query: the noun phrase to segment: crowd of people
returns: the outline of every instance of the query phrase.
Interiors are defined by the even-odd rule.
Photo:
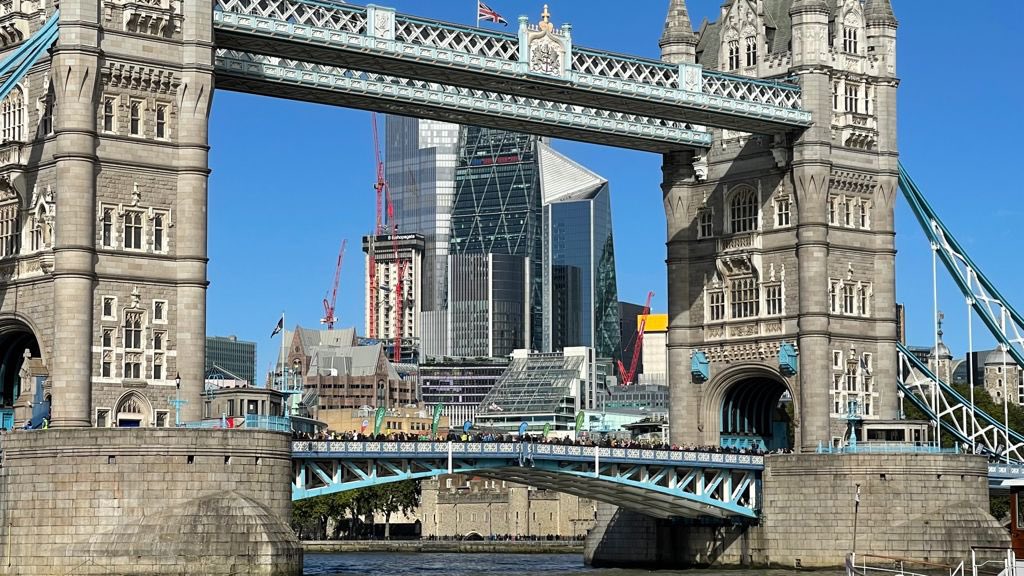
[[[425,442],[423,441],[478,443],[517,443],[521,442],[573,446],[675,451],[687,451],[736,454],[762,455],[767,452],[757,447],[727,447],[708,445],[683,445],[666,443],[653,440],[629,439],[619,439],[608,436],[599,437],[587,435],[577,438],[526,434],[522,435],[489,433],[485,432],[472,433],[451,431],[447,434],[432,439],[431,436],[400,432],[388,434],[369,434],[358,432],[342,432],[322,431],[315,434],[301,433],[295,432],[293,436],[295,440],[322,441],[373,442]],[[780,449],[770,453],[787,453],[793,451]]]

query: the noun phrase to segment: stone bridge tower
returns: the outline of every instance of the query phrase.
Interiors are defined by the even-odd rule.
[[[897,25],[889,0],[738,0],[723,3],[719,18],[694,34],[684,0],[673,0],[661,42],[663,59],[677,63],[695,62],[707,69],[799,83],[803,91],[803,107],[813,113],[814,125],[802,133],[777,138],[715,129],[713,147],[704,155],[678,153],[665,156],[663,193],[667,217],[670,331],[668,343],[673,442],[748,445],[763,442],[768,449],[794,445],[805,450],[843,440],[851,407],[863,422],[891,420],[897,416],[895,343],[897,339],[894,267],[894,205],[897,181],[895,41]]]
[[[59,40],[3,103],[0,178],[4,184],[0,212],[4,248],[0,254],[0,336],[4,348],[41,357],[52,383],[52,427],[174,425],[175,375],[181,375],[182,420],[199,418],[198,396],[204,377],[208,149],[207,122],[213,87],[213,46],[210,2],[173,0],[62,0],[60,5]],[[57,7],[49,0],[14,0],[16,8],[0,17],[19,37],[7,38],[8,48],[38,28]],[[0,409],[20,395],[1,375],[4,386]],[[5,356],[3,375],[12,373]]]

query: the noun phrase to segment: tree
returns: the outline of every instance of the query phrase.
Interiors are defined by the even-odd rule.
[[[390,519],[393,514],[398,513],[406,514],[418,506],[420,502],[421,486],[419,480],[404,480],[404,481],[380,485],[373,487],[377,492],[376,499],[376,510],[384,516],[385,522],[385,539],[390,539]]]

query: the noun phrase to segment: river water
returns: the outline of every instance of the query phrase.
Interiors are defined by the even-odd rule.
[[[594,569],[584,566],[581,554],[538,554],[534,555],[514,554],[375,553],[312,554],[307,553],[305,557],[305,576],[483,576],[640,576],[670,576],[674,575],[697,576],[806,576],[806,572],[787,570],[711,570],[659,571],[611,569]],[[843,572],[817,572],[823,576],[829,576]]]

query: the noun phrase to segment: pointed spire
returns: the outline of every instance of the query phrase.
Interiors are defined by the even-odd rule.
[[[697,43],[697,38],[692,27],[685,0],[670,0],[670,3],[663,32],[659,42],[662,52],[663,59],[674,62],[682,55],[684,62],[689,55],[689,62],[693,62],[694,49]]]
[[[865,9],[865,19],[868,24],[876,23],[896,25],[897,21],[894,14],[890,0],[866,0]]]

